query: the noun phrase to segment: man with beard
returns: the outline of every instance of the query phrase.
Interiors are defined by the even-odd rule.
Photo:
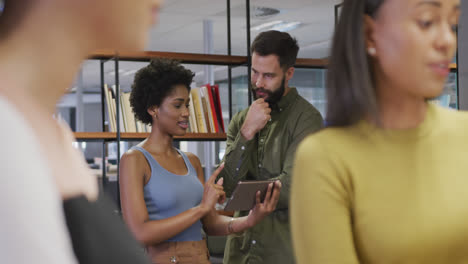
[[[227,134],[227,147],[224,159],[225,165],[224,169],[219,176],[224,178],[224,188],[229,196],[239,180],[280,180],[282,185],[279,201],[276,210],[254,227],[243,233],[229,236],[225,251],[224,263],[234,264],[243,263],[266,263],[273,264],[277,263],[286,264],[295,262],[291,242],[288,210],[289,206],[290,186],[294,155],[299,142],[309,134],[318,130],[322,127],[323,120],[318,110],[297,93],[296,88],[289,87],[288,83],[293,76],[295,63],[299,48],[296,41],[287,33],[276,31],[269,31],[258,34],[251,47],[252,59],[252,65],[251,86],[255,101],[248,107],[234,116],[229,126]],[[230,224],[230,232],[236,232],[236,218],[232,218]],[[235,212],[235,217],[249,215],[248,211]]]

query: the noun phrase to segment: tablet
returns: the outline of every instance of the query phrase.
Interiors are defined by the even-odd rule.
[[[239,181],[229,200],[224,208],[224,211],[246,211],[251,210],[255,206],[256,202],[256,195],[257,191],[261,191],[261,202],[263,202],[268,188],[268,184],[276,182],[274,180],[264,180],[260,181]]]

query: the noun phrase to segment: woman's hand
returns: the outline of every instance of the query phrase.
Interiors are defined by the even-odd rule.
[[[256,197],[256,204],[254,208],[250,211],[247,219],[248,227],[252,227],[262,220],[262,219],[275,210],[279,198],[281,187],[281,182],[277,180],[273,183],[269,184],[263,203],[261,203],[260,198],[260,191],[257,192]]]
[[[213,209],[216,203],[223,203],[226,197],[223,187],[223,178],[219,179],[215,184],[215,180],[224,167],[224,163],[222,163],[210,177],[207,181],[204,186],[204,192],[202,200],[200,206],[206,214]]]

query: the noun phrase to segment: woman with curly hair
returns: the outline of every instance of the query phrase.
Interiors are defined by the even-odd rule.
[[[202,236],[202,228],[210,235],[225,235],[235,232],[240,232],[254,225],[274,210],[279,197],[280,183],[270,184],[264,202],[260,204],[260,197],[257,195],[257,204],[248,216],[233,220],[229,217],[218,215],[214,208],[215,203],[223,200],[225,196],[222,185],[222,178],[215,184],[215,178],[223,168],[222,164],[205,183],[202,166],[198,157],[191,153],[185,153],[173,147],[173,137],[184,135],[188,127],[190,85],[194,74],[175,61],[163,59],[155,59],[147,66],[137,71],[131,93],[130,102],[137,119],[153,127],[149,137],[123,155],[120,168],[120,187],[123,216],[132,231],[139,241],[145,244],[153,263],[209,263],[209,254]]]

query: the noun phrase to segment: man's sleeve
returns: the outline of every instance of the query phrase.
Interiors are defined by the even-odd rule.
[[[3,115],[7,125],[2,130],[0,158],[0,209],[1,213],[0,224],[0,263],[39,263],[62,264],[72,264],[76,263],[63,212],[62,201],[45,159],[38,149],[36,139],[32,137],[24,123],[14,119],[18,115],[8,114]],[[19,140],[10,140],[14,138]]]
[[[253,156],[255,152],[253,150],[255,146],[253,140],[246,140],[241,134],[240,130],[243,124],[242,111],[234,116],[229,125],[227,135],[226,150],[223,161],[225,163],[224,168],[219,175],[218,178],[223,177],[224,181],[223,186],[228,196],[230,196],[238,181],[246,179],[249,168],[249,164],[254,157]]]
[[[289,208],[290,191],[291,183],[291,178],[296,150],[300,142],[307,136],[317,131],[322,128],[323,124],[323,120],[319,112],[316,113],[312,114],[298,120],[296,128],[293,135],[293,139],[287,149],[286,154],[286,158],[283,165],[283,169],[280,175],[275,177],[271,177],[272,180],[280,180],[282,184],[282,188],[280,193],[280,197],[276,209],[285,209]]]

